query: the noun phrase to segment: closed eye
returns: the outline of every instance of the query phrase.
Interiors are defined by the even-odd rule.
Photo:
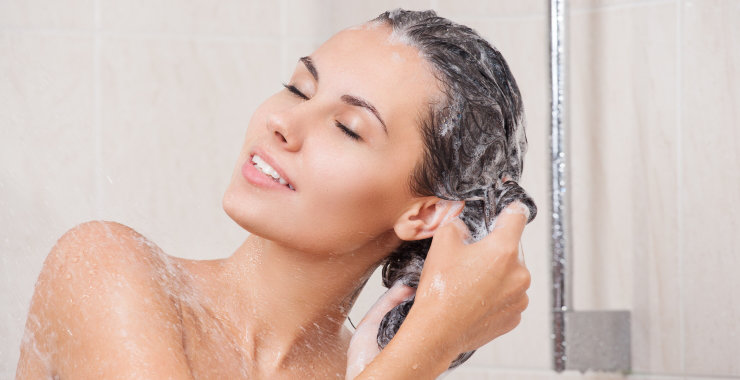
[[[293,85],[290,85],[283,83],[283,86],[287,89],[292,93],[297,96],[305,100],[309,100],[310,99]]]
[[[353,139],[359,141],[363,141],[362,137],[338,121],[335,121],[335,125],[345,134],[349,137]],[[298,97],[305,100],[309,100],[310,99],[293,85],[283,83],[283,86],[293,94]]]
[[[341,130],[349,137],[355,140],[362,141],[362,137],[338,121],[335,121],[335,125]]]

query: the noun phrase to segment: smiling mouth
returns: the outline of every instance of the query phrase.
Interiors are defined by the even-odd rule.
[[[293,186],[280,176],[278,172],[260,157],[259,155],[255,154],[251,160],[252,164],[257,168],[257,170],[270,177],[276,182],[280,183],[282,185],[287,186],[291,190],[295,190]]]

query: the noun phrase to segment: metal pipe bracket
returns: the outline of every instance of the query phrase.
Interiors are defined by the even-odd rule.
[[[631,320],[629,311],[617,310],[613,311],[564,311],[564,318],[566,343],[565,352],[566,369],[584,372],[589,370],[627,373],[631,371]]]

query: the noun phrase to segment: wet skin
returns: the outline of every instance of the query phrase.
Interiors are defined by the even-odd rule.
[[[298,64],[288,86],[262,103],[251,120],[222,205],[230,218],[252,234],[228,260],[194,261],[169,257],[136,231],[114,222],[91,222],[75,227],[61,238],[45,262],[32,303],[17,378],[40,378],[55,374],[62,378],[343,378],[350,334],[342,325],[359,288],[382,259],[402,241],[429,237],[440,220],[434,218],[436,197],[416,197],[407,189],[408,177],[421,158],[422,142],[417,123],[440,94],[436,80],[416,49],[389,39],[391,29],[382,26],[343,30]],[[268,183],[243,170],[255,153],[262,156],[290,181],[290,187]]]

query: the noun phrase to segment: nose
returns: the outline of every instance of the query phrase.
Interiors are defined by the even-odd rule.
[[[267,129],[272,135],[273,140],[282,148],[291,151],[296,151],[300,149],[301,143],[301,138],[297,129],[295,126],[295,120],[292,120],[284,113],[275,112],[267,116],[266,125]]]

